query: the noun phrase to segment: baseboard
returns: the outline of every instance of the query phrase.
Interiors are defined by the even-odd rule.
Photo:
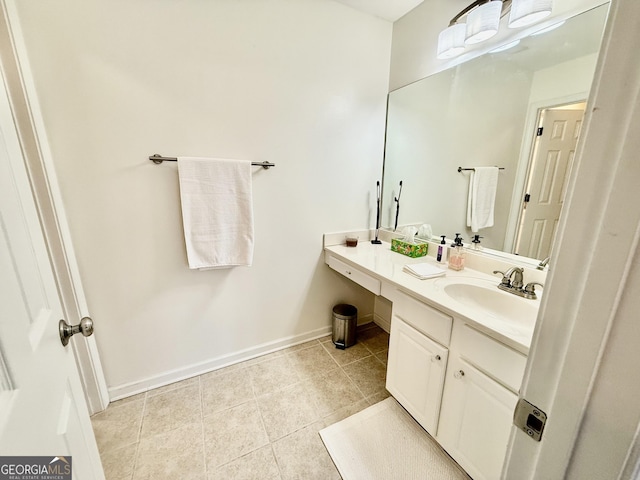
[[[372,314],[365,314],[367,315],[358,316],[357,325],[359,326],[364,325],[370,323],[374,321],[374,315]]]
[[[266,343],[234,353],[221,356],[205,362],[170,371],[135,382],[109,388],[109,395],[110,401],[114,401],[190,378],[214,371],[225,367],[284,349],[331,334],[333,328],[329,325],[309,332]],[[358,317],[358,326],[374,322],[387,331],[375,318],[375,314],[367,314]]]
[[[380,316],[381,315],[374,314],[373,317],[373,322],[385,331],[385,332],[390,333],[391,324],[390,321]]]
[[[117,400],[193,377],[274,352],[328,335],[332,331],[331,326],[326,326],[316,330],[266,343],[230,354],[224,355],[201,363],[170,371],[138,381],[109,388],[110,401]],[[365,315],[358,323],[368,323],[372,321],[371,315]]]

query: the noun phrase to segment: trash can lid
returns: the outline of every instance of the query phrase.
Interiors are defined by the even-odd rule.
[[[333,313],[337,315],[349,317],[356,316],[357,314],[357,309],[355,306],[347,304],[338,304],[333,307]]]

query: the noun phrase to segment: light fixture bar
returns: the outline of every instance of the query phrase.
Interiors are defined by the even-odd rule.
[[[476,0],[468,6],[451,19],[449,26],[456,24],[459,19],[463,16],[468,13],[473,9],[481,5],[490,1],[492,0]]]

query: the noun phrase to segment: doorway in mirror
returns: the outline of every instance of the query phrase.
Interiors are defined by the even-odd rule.
[[[581,129],[586,105],[585,101],[565,105],[543,108],[538,111],[538,118],[529,165],[525,191],[523,198],[519,224],[516,239],[515,254],[533,258],[548,258],[559,220],[577,144]]]

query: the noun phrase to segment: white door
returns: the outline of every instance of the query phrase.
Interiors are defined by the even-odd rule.
[[[31,456],[72,457],[72,473],[75,480],[105,479],[74,359],[70,348],[62,345],[57,324],[62,317],[62,308],[16,133],[4,88],[0,92],[0,361],[0,456]]]
[[[531,169],[528,178],[516,249],[517,254],[539,259],[548,258],[561,211],[577,143],[581,129],[584,113],[584,104],[579,104],[583,109],[545,109],[542,114],[540,130],[535,143]]]

